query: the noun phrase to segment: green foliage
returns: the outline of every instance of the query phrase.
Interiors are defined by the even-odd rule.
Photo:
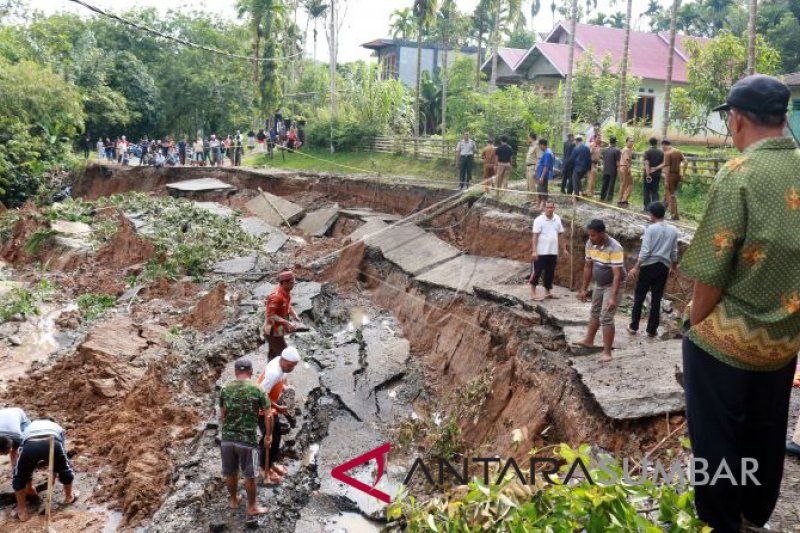
[[[712,530],[697,518],[693,504],[693,489],[679,494],[674,487],[667,484],[657,485],[649,480],[640,485],[630,485],[620,482],[616,483],[592,484],[585,480],[571,480],[569,484],[561,482],[549,485],[537,476],[534,483],[524,485],[514,478],[501,480],[487,486],[480,480],[476,480],[447,494],[422,502],[404,492],[400,493],[386,511],[387,531],[433,532],[480,531],[513,532],[582,531],[589,533],[603,533],[609,531],[634,531],[651,533],[689,531],[707,533]],[[566,463],[561,469],[561,475],[553,477],[562,480],[568,469],[578,457],[587,465],[592,464],[588,455],[589,447],[585,445],[575,451],[562,443],[555,457]],[[595,468],[588,471],[594,480],[603,479],[603,472]],[[622,479],[622,469],[618,463],[611,468]]]
[[[95,320],[104,314],[106,310],[113,308],[116,303],[116,299],[113,295],[101,294],[87,293],[80,296],[77,300],[77,304],[83,315],[86,320],[91,321]]]
[[[675,90],[674,97],[674,108],[671,112],[677,126],[682,130],[692,134],[710,131],[706,120],[713,108],[723,102],[731,86],[746,74],[748,40],[746,35],[738,36],[724,31],[720,36],[702,45],[692,40],[687,40],[686,47],[690,57],[687,66],[689,85],[687,89]],[[756,53],[756,71],[765,74],[777,74],[780,64],[780,53],[766,43],[761,36],[757,36]]]
[[[29,255],[35,256],[40,252],[42,247],[46,244],[55,233],[53,230],[42,228],[34,232],[26,243],[25,246],[25,250]]]
[[[572,106],[573,114],[579,122],[591,123],[602,122],[605,118],[616,115],[618,97],[620,90],[620,81],[613,69],[613,61],[611,55],[607,54],[603,57],[599,66],[594,61],[595,54],[590,50],[577,59],[573,81],[573,102]],[[642,79],[629,75],[627,79],[627,92],[629,105],[633,105],[638,97],[638,90]]]
[[[23,318],[39,315],[38,303],[42,301],[47,301],[55,292],[56,288],[47,279],[42,278],[29,290],[24,288],[18,287],[12,289],[0,299],[0,323],[18,316]]]

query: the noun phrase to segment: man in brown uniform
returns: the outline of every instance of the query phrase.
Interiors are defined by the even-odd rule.
[[[597,132],[590,143],[591,155],[591,168],[589,173],[585,196],[592,197],[595,195],[595,187],[597,171],[600,164],[602,141],[601,133]]]
[[[497,164],[496,150],[492,138],[487,139],[487,144],[483,149],[481,153],[481,157],[483,161],[483,178],[484,192],[488,194],[490,183],[493,183],[493,179],[496,174]]]
[[[677,149],[673,147],[668,139],[664,139],[661,144],[664,152],[664,162],[663,164],[665,176],[665,199],[671,215],[671,220],[679,220],[677,197],[677,190],[688,165],[688,162],[683,154]]]
[[[528,190],[530,192],[537,192],[537,185],[536,172],[539,160],[542,156],[544,152],[538,142],[538,137],[536,133],[530,132],[528,136],[529,148],[526,155],[526,175]]]
[[[625,141],[625,146],[622,151],[619,166],[619,173],[621,181],[620,190],[620,197],[618,205],[623,206],[629,206],[629,198],[633,188],[633,180],[631,171],[633,151],[633,138],[627,137]]]

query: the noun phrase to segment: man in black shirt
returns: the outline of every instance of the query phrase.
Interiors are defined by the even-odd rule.
[[[507,189],[509,177],[511,173],[514,156],[514,151],[508,143],[508,137],[504,135],[500,137],[501,145],[496,149],[497,165],[497,189]]]
[[[601,201],[611,201],[614,195],[614,191],[621,155],[621,151],[617,146],[617,138],[614,136],[610,136],[610,146],[605,149],[602,154],[603,170],[603,175],[601,191]]]
[[[566,141],[563,146],[563,160],[562,173],[561,194],[565,193],[572,194],[573,187],[572,184],[572,166],[568,162],[575,147],[574,134],[569,133]]]
[[[664,161],[664,152],[658,148],[658,140],[654,137],[649,140],[650,148],[644,153],[644,172],[643,195],[644,211],[647,212],[650,204],[659,201],[658,194],[662,173],[662,165]]]

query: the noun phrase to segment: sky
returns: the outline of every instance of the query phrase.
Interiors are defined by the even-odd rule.
[[[389,22],[391,14],[394,10],[412,6],[414,0],[338,0],[337,5],[344,15],[340,32],[339,61],[344,62],[370,58],[371,51],[361,48],[362,44],[381,37],[389,37]],[[83,0],[87,3],[101,8],[106,11],[118,14],[133,7],[154,7],[163,12],[172,9],[195,9],[213,13],[229,19],[236,19],[235,0],[191,0],[137,0],[132,3],[121,2],[117,0]],[[91,16],[90,12],[83,7],[68,0],[26,0],[29,5],[48,14],[65,11]],[[542,0],[542,10],[534,21],[534,28],[539,32],[546,32],[553,27],[553,19],[549,8],[550,0]],[[607,14],[626,9],[624,0],[598,0],[598,10]],[[645,29],[643,21],[639,20],[639,16],[646,8],[648,0],[633,0],[634,29]],[[317,58],[324,60],[328,57],[328,46],[323,26],[319,26]],[[471,12],[479,0],[457,0],[456,4],[461,11]],[[298,24],[305,29],[306,19],[304,12],[301,8],[298,12]],[[523,12],[527,15],[530,10],[531,0],[523,0]],[[309,29],[309,44],[312,39],[312,33]],[[310,56],[312,46],[308,46]]]

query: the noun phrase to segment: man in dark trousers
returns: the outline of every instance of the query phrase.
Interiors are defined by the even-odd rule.
[[[590,148],[584,144],[581,135],[575,138],[576,143],[569,160],[565,163],[572,169],[572,193],[576,196],[581,196],[582,181],[591,168],[592,162]]]
[[[644,153],[644,168],[643,195],[644,211],[647,212],[650,203],[659,201],[658,195],[664,159],[664,154],[662,150],[658,148],[658,140],[654,137],[649,140],[650,148]]]
[[[572,194],[572,171],[568,162],[575,147],[575,143],[574,134],[569,133],[566,141],[563,146],[563,159],[561,191],[562,194]]]
[[[278,273],[278,286],[268,297],[266,301],[266,320],[264,328],[269,348],[269,360],[279,356],[287,346],[285,335],[296,331],[297,325],[292,319],[299,323],[300,319],[291,304],[291,292],[295,283],[294,273],[289,269],[284,269]]]
[[[621,151],[617,146],[617,137],[611,136],[609,141],[610,145],[604,150],[602,155],[603,169],[603,174],[601,190],[601,200],[610,202],[613,198],[617,175],[621,157]]]
[[[459,170],[459,188],[462,189],[469,187],[472,177],[472,171],[474,163],[474,157],[477,150],[476,143],[470,137],[469,132],[465,131],[461,140],[457,143],[455,151],[456,155],[456,165]]]
[[[695,280],[690,311],[690,328],[683,342],[683,366],[688,426],[694,458],[707,464],[706,471],[714,482],[695,485],[695,502],[699,517],[717,532],[730,533],[765,525],[773,511],[779,495],[783,473],[789,402],[800,340],[800,277],[796,266],[800,264],[800,153],[792,140],[783,136],[791,90],[782,82],[770,76],[754,75],[739,80],[731,89],[724,104],[715,109],[724,113],[733,143],[742,154],[730,160],[717,175],[709,191],[706,210],[680,266],[684,273]],[[713,477],[720,470],[728,475]]]
[[[642,242],[637,263],[629,272],[628,277],[629,283],[638,277],[635,294],[631,323],[628,329],[630,333],[634,334],[638,332],[642,309],[647,293],[651,291],[651,300],[648,324],[646,330],[648,336],[652,338],[656,336],[660,320],[661,302],[670,271],[674,271],[677,266],[678,254],[678,232],[676,228],[664,221],[666,209],[663,203],[655,202],[650,204],[649,209],[652,224],[646,228]]]

